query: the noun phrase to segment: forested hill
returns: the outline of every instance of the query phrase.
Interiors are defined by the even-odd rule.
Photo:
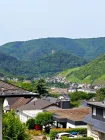
[[[26,62],[20,61],[13,57],[6,54],[0,52],[0,77],[5,76],[22,76],[20,75],[27,76],[28,75],[29,76],[31,72],[32,71],[28,68],[30,68],[30,64],[29,64]]]
[[[49,56],[43,56],[39,59],[35,61],[25,62],[27,61],[20,61],[15,58],[11,56],[5,55],[7,54],[0,53],[0,76],[5,75],[17,76],[32,77],[46,76],[50,76],[56,74],[56,73],[66,69],[67,68],[72,68],[78,66],[80,66],[86,64],[86,61],[78,57],[66,52],[56,52],[56,53],[48,55]]]
[[[81,66],[87,63],[87,61],[79,57],[67,52],[57,51],[59,52],[55,52],[54,54],[47,55],[49,56],[44,56],[39,59],[38,60],[33,62],[34,66],[36,66],[37,69],[39,73],[40,74],[48,76],[54,75],[55,74],[68,68],[73,68],[79,66]]]
[[[21,63],[15,58],[7,55],[0,52],[0,76],[9,75],[7,74],[11,75],[9,74],[14,74],[18,71],[18,67],[22,66],[21,65]]]
[[[57,51],[66,51],[75,55],[79,56],[88,60],[91,60],[105,53],[105,37],[103,37],[101,38],[82,39],[78,39],[60,38],[48,38],[38,39],[27,41],[20,41],[8,43],[1,46],[0,47],[0,51],[16,58],[19,60],[26,61],[24,60],[32,61],[37,59],[41,57],[39,56],[47,55],[52,53],[52,50]]]
[[[67,79],[74,82],[94,83],[97,84],[97,83],[100,84],[105,84],[105,54],[103,55],[100,57],[99,57],[91,62],[84,66],[72,69],[67,69],[69,70],[64,71],[61,73],[60,74],[60,75],[65,76],[66,76]]]
[[[81,66],[101,55],[105,53],[105,38],[103,37],[101,38],[81,39],[58,38],[48,38],[38,39],[27,41],[23,41],[11,42],[0,46],[0,50],[1,56],[4,56],[4,58],[0,60],[0,73],[1,71],[4,73],[8,73],[11,75],[19,75],[29,77],[49,76],[51,76],[61,71],[69,68],[73,68],[79,66]]]

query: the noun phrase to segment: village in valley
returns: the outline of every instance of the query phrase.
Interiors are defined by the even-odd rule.
[[[105,0],[2,0],[0,3],[0,77],[0,140],[105,140]]]
[[[46,83],[60,83],[67,84],[70,86],[67,88],[62,88],[54,87],[54,86],[47,88],[46,86],[46,90],[48,90],[48,94],[43,90],[42,92],[44,92],[42,95],[41,91],[38,92],[39,96],[35,97],[27,98],[16,96],[18,97],[11,97],[12,95],[9,97],[7,96],[4,101],[3,106],[4,113],[7,113],[14,109],[15,111],[18,116],[20,121],[24,124],[28,124],[29,129],[30,133],[33,132],[32,137],[35,139],[46,139],[57,140],[56,136],[58,134],[62,134],[62,136],[67,136],[68,138],[68,133],[72,132],[70,136],[69,135],[70,138],[77,137],[83,137],[83,138],[87,137],[98,138],[101,134],[102,136],[104,135],[103,130],[104,132],[104,127],[99,129],[98,122],[99,124],[101,120],[104,125],[104,114],[103,114],[105,110],[104,105],[104,101],[102,102],[98,102],[96,96],[97,91],[105,87],[103,86],[105,85],[96,85],[73,83],[66,81],[65,78],[56,76],[58,77],[48,78],[47,78],[43,81]],[[18,78],[8,78],[4,80],[9,82],[10,83],[4,82],[3,81],[4,79],[1,80],[0,85],[4,90],[5,92],[5,89],[9,91],[11,86],[15,86],[17,84],[13,84],[19,82]],[[50,113],[50,116],[52,113],[52,120],[49,120],[51,116],[47,118],[46,123],[41,123],[41,119],[37,124],[37,121],[32,122],[34,121],[36,117],[38,120],[38,115],[40,116],[42,112],[42,115],[48,115],[45,113]],[[33,82],[30,80],[23,80],[22,83],[27,84],[25,85],[30,84]],[[54,130],[56,135],[53,136],[51,134]],[[37,80],[35,81],[39,81],[43,79],[39,78],[36,78]],[[43,83],[40,83],[41,88],[43,89]],[[101,108],[102,114],[100,114],[100,109],[97,108]],[[74,104],[72,103],[77,103],[75,102],[79,102],[79,104]],[[91,96],[88,99],[87,96]],[[47,132],[44,134],[43,136],[43,132]],[[88,95],[85,97],[86,93]],[[79,100],[79,96],[81,96],[80,98]],[[92,129],[94,126],[94,130]],[[31,93],[33,92],[28,92]],[[78,96],[77,98],[75,97]],[[87,133],[86,131],[87,128]],[[75,134],[72,133],[74,132]]]

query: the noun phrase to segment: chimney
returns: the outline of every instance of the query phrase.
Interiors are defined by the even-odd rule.
[[[70,99],[67,95],[63,95],[64,98],[62,99],[60,99],[60,107],[63,109],[70,109]]]

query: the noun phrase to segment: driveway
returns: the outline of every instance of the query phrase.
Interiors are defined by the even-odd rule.
[[[34,136],[32,140],[42,140],[42,136]],[[50,140],[49,136],[48,138],[47,136],[47,140]]]
[[[42,136],[34,136],[32,140],[42,140]]]

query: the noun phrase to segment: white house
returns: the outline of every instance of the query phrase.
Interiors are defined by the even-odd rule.
[[[32,101],[18,108],[17,109],[18,114],[21,121],[21,122],[26,123],[27,120],[31,118],[35,118],[38,113],[41,112],[42,112],[47,109],[47,110],[51,109],[51,110],[55,109],[59,109],[59,106],[55,105],[57,104],[52,103],[49,101],[42,99],[39,99]]]
[[[79,108],[67,109],[51,110],[48,110],[54,114],[53,117],[54,122],[54,126],[58,128],[58,127],[63,128],[77,128],[82,127],[87,128],[87,124],[84,122],[83,121],[86,116],[91,112],[91,109],[88,107],[83,107]]]
[[[12,109],[16,109],[21,106],[29,102],[30,100],[31,102],[31,98],[17,97],[10,98],[9,96],[9,98],[5,98],[3,105],[3,108],[4,112],[8,112],[9,111]]]

